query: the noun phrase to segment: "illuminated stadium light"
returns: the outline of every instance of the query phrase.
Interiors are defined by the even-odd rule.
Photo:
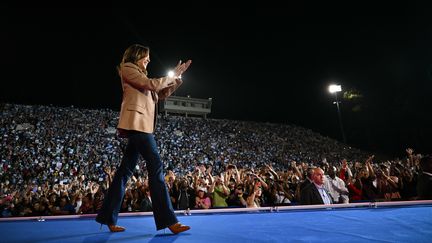
[[[337,109],[338,116],[341,133],[343,142],[346,143],[346,139],[343,126],[341,114],[340,107],[340,103],[341,103],[338,99],[337,93],[342,91],[341,85],[337,85],[334,84],[330,85],[329,86],[329,92],[335,95],[335,101],[332,103],[336,105]]]
[[[329,92],[331,93],[340,92],[342,91],[341,86],[342,85],[329,85]]]

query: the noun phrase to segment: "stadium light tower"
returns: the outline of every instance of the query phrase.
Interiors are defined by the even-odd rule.
[[[335,96],[335,101],[332,103],[336,105],[337,109],[338,116],[340,128],[342,136],[343,142],[346,143],[346,139],[343,126],[341,115],[340,106],[340,102],[338,99],[337,93],[342,91],[341,85],[334,85],[334,84],[329,86],[329,92],[334,94]]]

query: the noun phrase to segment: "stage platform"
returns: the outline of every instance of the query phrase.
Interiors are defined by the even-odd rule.
[[[94,221],[95,215],[83,215],[18,218],[0,218],[0,242],[90,242],[201,242],[205,243],[252,242],[397,242],[432,242],[432,201],[411,201],[403,202],[357,203],[338,205],[295,206],[275,207],[270,207],[255,209],[226,209],[192,210],[190,215],[183,211],[176,211],[179,220],[183,223],[191,226],[191,230],[174,236],[168,229],[156,231],[153,217],[151,213],[120,213],[118,224],[127,228],[125,232],[111,234],[105,225],[101,230],[99,224]]]

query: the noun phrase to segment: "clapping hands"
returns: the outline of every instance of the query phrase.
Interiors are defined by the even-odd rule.
[[[184,63],[183,64],[181,60],[180,60],[176,67],[175,66],[174,73],[174,77],[177,78],[181,78],[181,76],[189,67],[192,61],[190,60],[189,60]]]

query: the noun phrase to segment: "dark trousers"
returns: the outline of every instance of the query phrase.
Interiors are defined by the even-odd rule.
[[[152,133],[134,132],[128,136],[128,143],[120,166],[116,172],[112,182],[104,199],[103,205],[96,218],[96,221],[103,224],[114,225],[117,223],[118,216],[125,192],[126,183],[132,175],[138,161],[140,154],[146,161],[149,179],[149,184],[152,202],[153,213],[157,230],[163,229],[178,222],[174,212],[168,191],[165,182],[163,172],[163,165],[158,152],[156,142]]]

